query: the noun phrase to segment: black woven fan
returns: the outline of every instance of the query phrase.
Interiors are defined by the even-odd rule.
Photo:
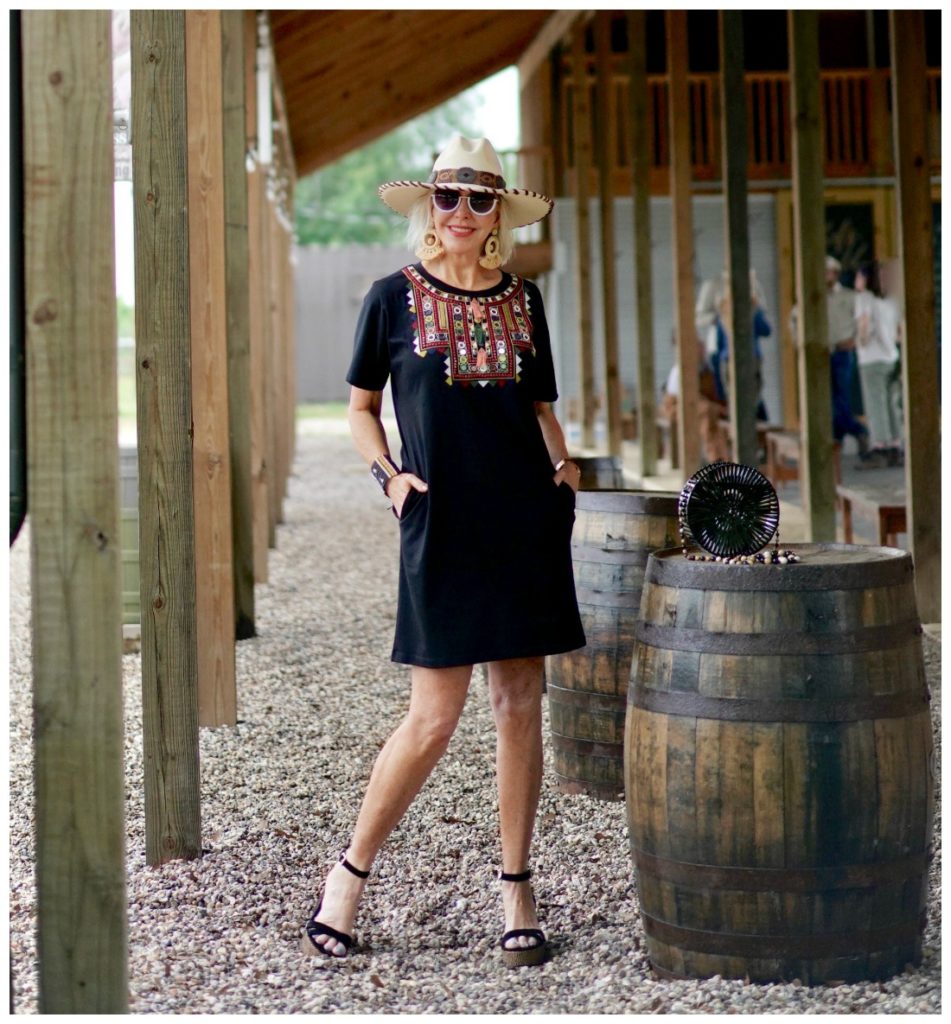
[[[751,466],[722,462],[717,462],[703,468],[686,482],[679,498],[680,522],[685,544],[689,536],[705,550],[716,556],[728,558],[739,555],[751,555],[763,548],[775,534],[779,523],[779,503],[774,489],[767,478]]]

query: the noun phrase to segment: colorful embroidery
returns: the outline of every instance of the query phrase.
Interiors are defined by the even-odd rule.
[[[513,275],[508,286],[499,293],[488,297],[469,298],[436,288],[411,265],[403,270],[409,281],[408,302],[415,326],[414,349],[421,358],[433,349],[442,353],[446,361],[446,384],[459,381],[464,387],[474,382],[483,385],[504,385],[508,380],[520,381],[522,351],[528,350],[534,356],[527,298],[521,280]]]

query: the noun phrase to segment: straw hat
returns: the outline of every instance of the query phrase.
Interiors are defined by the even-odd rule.
[[[549,214],[554,204],[549,197],[529,190],[507,187],[502,172],[502,166],[497,153],[487,138],[472,139],[456,134],[435,161],[429,181],[392,181],[379,186],[378,193],[381,199],[397,213],[408,217],[414,201],[437,190],[463,190],[495,194],[502,197],[509,212],[511,228],[523,226],[542,219]]]

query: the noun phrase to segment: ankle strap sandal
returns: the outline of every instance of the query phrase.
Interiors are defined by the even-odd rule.
[[[523,929],[511,929],[501,936],[500,945],[505,966],[512,968],[539,965],[547,960],[551,950],[544,932],[537,928]],[[497,874],[499,881],[517,883],[528,881],[532,876],[531,870],[515,873],[508,873],[500,869]],[[511,939],[523,936],[535,940],[534,946],[507,948],[506,943]],[[535,901],[533,893],[532,898],[534,905]]]
[[[331,927],[316,920],[322,908],[323,894],[312,914],[304,927],[301,944],[303,952],[307,955],[321,955],[337,959],[344,959],[347,955],[354,942],[354,937]],[[339,863],[352,874],[361,879],[366,879],[371,874],[369,870],[364,871],[356,867],[347,859],[346,850],[341,852],[339,859]],[[327,936],[344,946],[345,951],[340,955],[330,952],[315,941],[322,936]]]

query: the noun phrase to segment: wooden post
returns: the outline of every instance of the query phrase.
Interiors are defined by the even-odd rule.
[[[638,433],[641,450],[641,471],[644,476],[654,475],[657,470],[657,441],[652,290],[650,206],[650,169],[648,139],[648,101],[646,45],[646,12],[642,10],[628,10],[628,57],[631,163],[631,182],[633,205],[634,265],[634,315],[637,350],[638,412]]]
[[[780,343],[782,374],[782,422],[788,430],[799,431],[798,347],[790,326],[791,311],[795,303],[795,261],[792,231],[792,197],[788,188],[775,191],[775,228],[776,232],[778,309],[776,329]]]
[[[297,361],[295,291],[295,264],[293,226],[290,222],[286,228],[286,263],[284,303],[288,353],[287,364],[287,391],[288,476],[292,472],[296,449]],[[289,196],[289,215],[292,216],[293,199]]]
[[[270,346],[267,355],[266,395],[268,434],[268,457],[271,470],[269,481],[270,516],[269,546],[276,547],[276,526],[283,520],[282,509],[284,483],[280,443],[280,405],[283,401],[280,370],[283,336],[281,331],[279,298],[280,274],[278,227],[274,196],[270,191],[266,208],[268,261],[266,267],[268,287],[267,296]]]
[[[40,1014],[102,1014],[127,1012],[127,939],[124,852],[123,707],[121,653],[121,566],[119,511],[111,48],[109,11],[25,11],[22,16],[27,344],[28,502],[30,523],[38,980]]]
[[[941,621],[941,505],[940,420],[935,323],[935,289],[933,261],[932,203],[929,170],[925,62],[924,17],[922,10],[889,11],[893,101],[894,151],[896,155],[899,251],[904,289],[903,353],[903,385],[905,428],[905,465],[908,535],[915,566],[918,611],[923,622],[936,623]]]
[[[597,160],[599,179],[600,240],[601,254],[605,385],[608,449],[610,455],[620,456],[622,449],[621,405],[622,401],[618,349],[618,323],[615,254],[614,207],[614,181],[617,147],[617,107],[614,90],[611,42],[612,11],[598,11],[595,22],[598,111],[595,119],[597,140]]]
[[[747,135],[742,10],[719,10],[719,38],[721,93],[722,159],[724,189],[725,263],[729,279],[730,313],[726,327],[729,337],[729,405],[733,436],[733,460],[741,464],[757,466],[756,404],[759,391],[752,325],[747,183],[748,140]]]
[[[580,19],[572,28],[573,126],[573,145],[576,212],[576,293],[579,355],[579,394],[581,414],[581,444],[584,449],[594,448],[595,443],[595,422],[594,361],[591,301],[591,258],[589,212],[591,153],[591,117],[587,69],[587,54],[585,42],[586,24]]]
[[[248,147],[253,156],[253,168],[248,175],[248,217],[250,412],[253,550],[255,583],[266,583],[268,578],[269,519],[268,472],[266,453],[265,390],[265,366],[267,347],[267,334],[265,296],[266,267],[264,246],[265,180],[266,171],[260,166],[257,133],[257,94],[256,75],[257,53],[257,12],[245,10],[246,56],[246,134]]]
[[[793,188],[799,365],[801,444],[800,480],[808,541],[835,541],[835,489],[827,312],[824,275],[825,255],[825,233],[818,52],[818,12],[798,10],[788,12],[790,51]]]
[[[231,492],[224,243],[221,28],[220,11],[187,10],[185,20],[186,46],[186,92],[188,135],[188,201],[192,384],[193,455],[197,618],[199,632],[198,693],[200,725],[236,725],[234,590],[232,551]]]
[[[694,246],[692,225],[690,108],[688,80],[687,10],[667,10],[666,15],[668,73],[669,80],[668,103],[670,146],[670,182],[673,231],[674,296],[680,388],[677,424],[681,471],[687,479],[700,467],[700,444],[698,414],[698,346],[694,319],[695,295],[693,266]]]
[[[249,326],[248,177],[246,167],[246,102],[245,11],[225,10],[221,12],[225,233],[225,259],[227,326],[230,457],[232,505],[235,637],[240,640],[255,636],[251,427],[251,382],[250,377]]]
[[[133,10],[131,16],[133,177],[135,250],[135,289],[142,678],[147,862],[152,866],[174,858],[196,858],[201,856],[197,678],[198,668],[192,440],[187,163],[184,12],[168,10]]]

